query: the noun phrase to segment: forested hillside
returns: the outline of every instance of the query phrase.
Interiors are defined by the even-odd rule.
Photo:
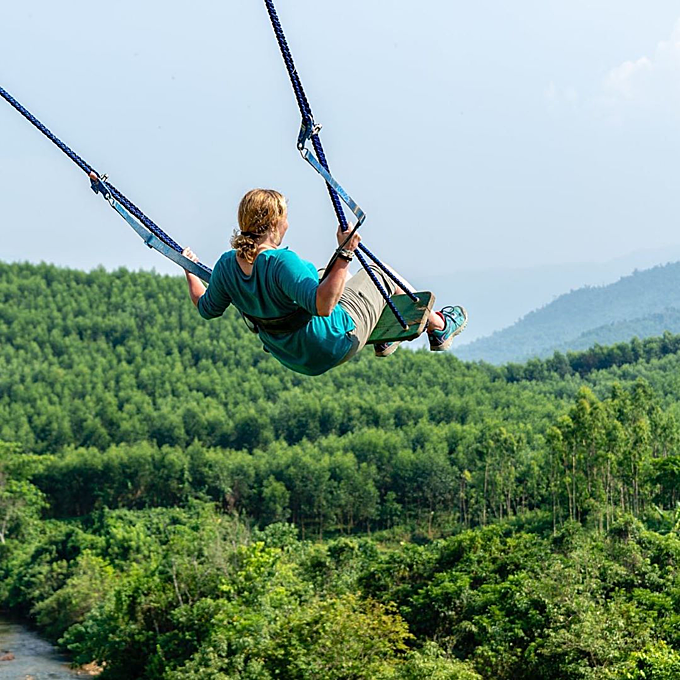
[[[0,606],[28,619],[72,652],[77,663],[98,662],[104,679],[382,679],[386,680],[622,678],[662,680],[680,677],[680,336],[671,335],[500,367],[464,363],[453,356],[401,350],[385,360],[368,352],[326,375],[313,379],[286,371],[269,357],[231,309],[222,319],[205,323],[190,304],[183,279],[123,271],[82,273],[48,265],[0,265]]]
[[[646,338],[662,335],[667,332],[674,333],[680,332],[680,309],[669,308],[661,312],[641,317],[604,325],[585,332],[576,338],[555,348],[555,351],[563,352],[585,350],[596,344],[603,345],[610,345],[621,342],[629,341],[631,337]]]
[[[495,364],[511,361],[521,361],[536,357],[543,358],[553,353],[586,349],[596,343],[603,345],[662,334],[666,331],[680,333],[680,262],[633,273],[608,286],[581,288],[562,295],[549,304],[528,314],[511,326],[457,349],[455,354],[463,360],[483,360]]]

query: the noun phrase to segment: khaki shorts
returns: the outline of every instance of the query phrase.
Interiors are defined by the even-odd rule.
[[[352,347],[340,363],[346,362],[359,352],[365,345],[377,323],[386,305],[386,301],[371,279],[366,270],[362,268],[359,272],[348,280],[339,303],[352,318],[355,324],[355,329],[348,334],[352,342]],[[390,295],[394,295],[396,291],[396,285],[381,269],[374,265],[369,265],[372,271]]]

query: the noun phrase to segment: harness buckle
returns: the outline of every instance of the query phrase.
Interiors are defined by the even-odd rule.
[[[300,132],[298,133],[297,146],[298,150],[302,152],[308,139],[309,139],[314,135],[318,135],[322,128],[321,123],[315,123],[312,118],[307,119],[303,118],[301,122]]]
[[[106,200],[110,200],[110,192],[108,188],[104,183],[108,178],[107,174],[101,175],[101,179],[93,170],[89,175],[91,186],[92,191],[97,194],[101,193]]]

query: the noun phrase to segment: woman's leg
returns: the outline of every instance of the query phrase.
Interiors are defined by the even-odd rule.
[[[352,318],[355,324],[355,329],[353,333],[357,340],[356,352],[363,348],[376,325],[386,304],[385,300],[365,269],[361,269],[358,273],[348,280],[339,303]],[[371,269],[390,296],[394,295],[398,288],[395,283],[374,265],[371,265]]]

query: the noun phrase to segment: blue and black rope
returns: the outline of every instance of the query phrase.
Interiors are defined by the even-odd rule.
[[[4,89],[0,86],[0,96],[11,105],[87,174],[93,173],[99,178],[98,173],[83,159],[58,138],[32,114]],[[152,233],[164,243],[177,252],[182,253],[182,247],[176,242],[147,216],[133,203],[113,185],[107,181],[101,181],[110,192],[112,197],[124,207]],[[201,263],[197,264],[208,273],[212,270]]]
[[[310,128],[313,124],[313,115],[298,73],[274,5],[273,0],[264,0],[281,54],[290,79],[304,124]],[[410,289],[396,275],[361,243],[357,257],[380,292],[393,313],[403,327],[407,326],[405,320],[392,301],[388,293],[363,255],[368,255],[379,268],[416,302],[417,298]],[[348,227],[347,220],[337,192],[326,182],[327,189],[339,223],[345,232]],[[318,133],[312,133],[311,138],[313,147],[319,162],[329,172],[329,166]]]

